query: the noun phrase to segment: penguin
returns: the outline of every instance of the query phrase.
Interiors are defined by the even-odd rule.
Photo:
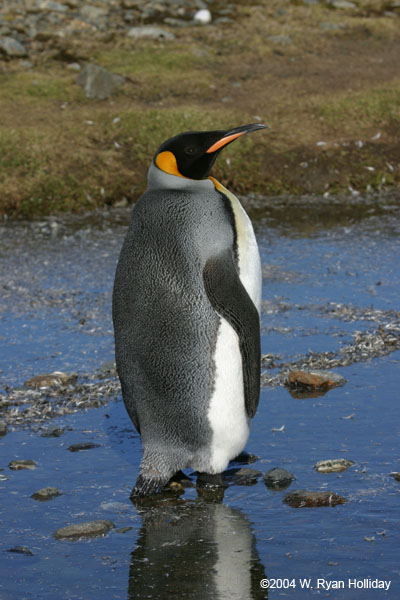
[[[130,497],[151,495],[160,492],[172,478],[187,467],[198,473],[198,485],[218,485],[222,483],[221,475],[230,461],[240,454],[248,439],[250,421],[257,411],[260,389],[260,331],[261,269],[259,252],[251,222],[236,196],[209,174],[220,150],[244,135],[266,127],[257,123],[226,130],[184,132],[166,141],[158,148],[149,168],[147,189],[134,205],[131,220],[117,264],[113,293],[113,316],[116,362],[125,407],[142,440],[142,456],[139,475]]]

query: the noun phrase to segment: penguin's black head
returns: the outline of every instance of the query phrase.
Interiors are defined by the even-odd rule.
[[[170,174],[192,179],[199,180],[207,178],[209,174],[217,156],[221,149],[239,137],[250,132],[265,128],[265,125],[257,123],[238,127],[233,129],[203,132],[189,132],[178,135],[168,140],[161,145],[154,158],[154,162],[157,167],[163,171]]]

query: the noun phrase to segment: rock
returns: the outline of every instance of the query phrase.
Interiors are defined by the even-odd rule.
[[[6,423],[0,421],[0,437],[4,436],[6,435],[8,431]]]
[[[346,381],[343,377],[333,372],[329,371],[316,370],[312,371],[290,370],[288,376],[286,383],[289,387],[297,389],[298,388],[309,390],[327,390],[335,387],[344,385]]]
[[[39,490],[31,495],[32,498],[36,500],[43,501],[47,501],[51,499],[60,495],[61,495],[61,492],[55,487],[53,487],[49,486],[51,487],[46,487]]]
[[[253,485],[257,483],[258,478],[262,476],[262,472],[254,469],[241,467],[243,468],[236,469],[238,468],[230,469],[226,470],[223,475],[223,482],[232,485],[237,485],[248,486]]]
[[[171,41],[175,39],[175,35],[173,33],[157,27],[149,25],[142,26],[134,27],[130,28],[127,34],[129,38],[138,39],[149,39],[167,41]]]
[[[193,19],[196,24],[205,25],[211,23],[212,19],[212,17],[211,12],[207,9],[202,9],[197,11],[194,15]]]
[[[266,472],[263,478],[266,486],[272,489],[282,489],[286,488],[295,480],[295,476],[288,471],[277,467],[276,467]]]
[[[67,65],[67,68],[72,71],[79,72],[81,71],[81,66],[80,64],[76,62],[72,62]]]
[[[395,480],[400,482],[400,472],[391,472],[389,475],[393,477]]]
[[[347,469],[351,466],[355,464],[354,461],[349,460],[340,458],[342,459],[335,459],[323,460],[319,461],[314,465],[314,469],[320,473],[341,472],[345,471]]]
[[[50,374],[41,374],[37,375],[32,378],[25,381],[24,386],[28,387],[39,388],[43,388],[65,384],[74,382],[77,378],[77,374],[68,374],[60,371],[56,371]]]
[[[346,499],[335,493],[327,491],[320,491],[314,492],[303,490],[296,490],[285,495],[284,500],[286,503],[295,508],[312,507],[333,506],[347,502]]]
[[[41,433],[41,437],[59,437],[64,433],[65,429],[52,425],[45,430]]]
[[[133,529],[133,527],[131,526],[126,526],[115,530],[115,533],[123,534]]]
[[[83,89],[87,98],[100,100],[108,98],[116,88],[123,84],[125,80],[122,76],[108,72],[106,69],[94,64],[87,63],[76,79],[76,83]]]
[[[27,459],[25,460],[14,460],[9,463],[8,466],[11,470],[33,470],[37,468],[37,463],[33,460]]]
[[[112,374],[113,376],[117,376],[116,366],[115,359],[114,361],[113,359],[106,362],[101,365],[100,370],[101,374],[106,375]]]
[[[108,12],[106,9],[99,7],[86,4],[80,9],[80,16],[87,19],[90,21],[96,22],[97,20],[106,18]]]
[[[56,2],[52,0],[42,0],[42,1],[38,3],[38,8],[40,11],[47,12],[58,12],[63,13],[67,11],[67,7],[63,4]]]
[[[84,537],[90,537],[103,535],[116,526],[111,521],[107,520],[97,520],[93,521],[85,522],[72,525],[66,526],[55,531],[53,535],[56,539],[75,540]]]
[[[81,451],[95,448],[100,447],[100,444],[98,444],[90,442],[82,442],[84,443],[79,443],[73,444],[67,449],[72,452],[77,452]]]
[[[12,58],[24,57],[27,56],[27,51],[23,45],[17,40],[12,37],[5,36],[0,38],[0,52]]]
[[[24,546],[17,546],[10,548],[6,551],[14,553],[23,554],[27,556],[31,556],[35,555],[33,553],[28,547]]]
[[[6,481],[8,480],[7,476],[1,473],[0,474],[0,482],[2,481]]]
[[[117,512],[121,511],[130,510],[132,507],[132,505],[127,503],[119,502],[114,502],[110,501],[112,502],[103,502],[99,505],[103,510],[110,511],[117,511]]]
[[[349,9],[356,8],[356,4],[350,1],[346,0],[330,0],[329,5],[337,9]]]

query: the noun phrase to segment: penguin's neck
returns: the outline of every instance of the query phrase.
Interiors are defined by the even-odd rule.
[[[147,190],[168,189],[186,189],[193,189],[197,191],[203,189],[209,191],[215,189],[213,182],[209,179],[200,180],[196,180],[166,173],[160,169],[152,162],[148,171],[147,186]]]

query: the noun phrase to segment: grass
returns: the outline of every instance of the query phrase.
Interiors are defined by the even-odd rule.
[[[361,190],[381,187],[382,179],[394,186],[400,183],[400,80],[398,76],[398,55],[400,51],[400,36],[393,19],[364,17],[326,9],[323,5],[290,5],[285,16],[275,14],[279,3],[272,1],[265,5],[244,5],[239,8],[240,19],[230,26],[176,29],[176,41],[162,44],[149,41],[83,39],[79,40],[79,53],[88,60],[127,77],[127,82],[106,101],[88,100],[75,82],[76,74],[65,67],[67,62],[40,55],[32,69],[24,70],[16,63],[7,63],[0,72],[0,213],[27,218],[59,211],[77,211],[117,202],[124,196],[131,202],[145,189],[148,165],[159,143],[181,131],[228,128],[261,118],[271,128],[235,142],[220,155],[213,174],[237,193],[258,192],[266,194],[341,192],[351,186]],[[76,50],[75,40],[63,40],[59,55],[73,57]],[[343,29],[323,33],[320,22],[341,22]],[[267,37],[283,33],[293,42],[283,46]],[[353,142],[364,139],[362,148]],[[322,140],[327,144],[323,147],[316,145]]]

